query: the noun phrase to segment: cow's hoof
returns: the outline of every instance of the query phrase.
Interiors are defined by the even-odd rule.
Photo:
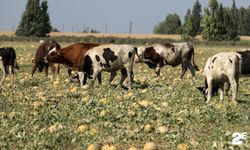
[[[236,100],[232,100],[232,102],[231,102],[234,107],[236,107],[238,103]]]
[[[206,100],[205,103],[208,104],[209,102],[209,100]]]

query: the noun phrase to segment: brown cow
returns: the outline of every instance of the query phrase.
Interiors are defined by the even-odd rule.
[[[45,58],[45,60],[49,62],[63,64],[70,69],[74,71],[78,71],[83,68],[82,67],[85,56],[85,54],[88,50],[92,48],[101,45],[97,43],[77,43],[64,48],[58,49],[55,48],[49,52],[49,53]],[[71,75],[71,71],[68,71],[69,75]],[[100,78],[99,76],[98,79]],[[100,80],[99,81],[100,83]]]
[[[44,68],[45,70],[46,78],[48,75],[48,67],[51,66],[51,69],[53,73],[53,77],[56,73],[57,76],[59,74],[59,70],[60,70],[59,64],[51,63],[47,63],[44,61],[44,57],[48,54],[48,52],[54,48],[59,49],[62,47],[54,40],[53,39],[43,42],[42,43],[38,48],[35,55],[35,60],[33,60],[34,65],[32,71],[32,78],[34,74],[37,68],[38,68],[39,72],[42,72]]]

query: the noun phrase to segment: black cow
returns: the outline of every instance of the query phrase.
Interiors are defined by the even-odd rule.
[[[19,69],[19,67],[16,60],[16,54],[14,48],[10,47],[5,47],[7,48],[0,48],[0,55],[2,62],[3,75],[0,83],[1,85],[4,82],[8,74],[10,73],[11,79],[11,84],[14,84],[14,68]],[[10,70],[9,72],[9,68],[10,66]]]

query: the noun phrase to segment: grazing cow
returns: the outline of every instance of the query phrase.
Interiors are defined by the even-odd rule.
[[[91,83],[92,86],[97,76],[98,75],[103,71],[111,72],[110,82],[112,81],[116,74],[116,70],[121,70],[121,77],[120,84],[121,86],[123,82],[126,78],[128,75],[129,80],[129,89],[131,89],[132,79],[132,70],[133,66],[134,56],[136,50],[137,49],[129,45],[122,45],[110,44],[108,45],[103,45],[96,47],[92,48],[91,50],[86,53],[82,71],[83,71],[84,77],[83,82],[81,79],[81,84],[85,85],[86,83],[87,77],[92,79],[92,85]]]
[[[97,43],[78,43],[65,47],[66,48],[57,49],[55,48],[49,52],[49,53],[45,58],[45,60],[49,62],[63,64],[68,68],[69,68],[68,73],[70,77],[71,75],[71,70],[75,71],[79,71],[82,67],[83,62],[85,57],[85,53],[90,49],[94,47],[101,45]],[[71,77],[70,80],[72,80]]]
[[[242,76],[250,76],[250,50],[244,50],[246,51],[232,52],[223,52],[215,55],[209,58],[206,63],[204,70],[204,76],[206,77],[205,82],[205,87],[197,87],[204,95],[206,102],[209,102],[212,96],[213,96],[213,92],[216,92],[217,88],[216,88],[218,85],[218,89],[220,94],[220,100],[223,100],[224,83],[228,84],[227,85],[226,92],[228,92],[231,85],[232,89],[232,100],[236,100],[237,93],[238,91],[238,87],[239,77]]]
[[[181,77],[182,79],[187,70],[187,68],[189,69],[193,77],[195,77],[195,70],[199,71],[198,67],[197,66],[194,61],[194,48],[192,44],[188,43],[169,43],[161,44],[157,43],[157,44],[150,45],[145,47],[138,47],[138,54],[136,58],[135,56],[135,62],[138,63],[144,62],[151,68],[155,69],[157,76],[160,76],[160,70],[163,66],[168,65],[172,66],[173,67],[177,66],[182,63],[182,72]]]
[[[60,70],[59,64],[51,63],[47,63],[44,61],[44,57],[47,55],[50,50],[54,48],[59,49],[60,47],[60,46],[55,40],[51,39],[52,40],[44,41],[39,42],[42,43],[38,48],[35,55],[35,59],[32,61],[34,64],[32,71],[32,78],[34,74],[37,68],[38,68],[39,72],[42,72],[44,68],[45,70],[46,78],[48,75],[48,67],[51,66],[51,69],[53,73],[53,77],[56,73],[57,76],[59,74],[59,70]]]
[[[19,67],[16,60],[16,54],[14,48],[10,47],[5,47],[7,48],[0,48],[0,57],[2,61],[3,76],[2,77],[0,84],[2,84],[5,80],[7,76],[9,73],[10,71],[11,80],[11,84],[14,84],[14,68],[19,69]],[[10,66],[10,70],[9,72],[9,68]]]

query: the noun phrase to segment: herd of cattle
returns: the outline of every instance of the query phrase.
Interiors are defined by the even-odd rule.
[[[78,43],[63,48],[54,40],[49,40],[47,41],[43,41],[36,51],[35,58],[32,62],[34,63],[31,74],[33,76],[37,68],[41,73],[44,69],[47,77],[49,65],[50,66],[54,76],[58,76],[60,68],[59,64],[62,64],[68,68],[68,73],[71,80],[73,79],[71,72],[75,71],[79,73],[77,78],[81,86],[86,84],[88,77],[91,81],[92,86],[97,78],[100,84],[101,82],[101,72],[104,71],[112,73],[109,80],[110,84],[116,75],[116,71],[121,71],[121,78],[119,84],[122,85],[127,76],[129,81],[128,88],[132,89],[133,75],[133,63],[146,63],[148,67],[154,69],[157,76],[159,76],[161,68],[166,65],[174,66],[182,65],[181,79],[185,74],[188,68],[189,69],[194,80],[195,72],[199,70],[194,60],[194,48],[192,44],[186,42],[182,43],[173,43],[155,44],[143,46],[136,46],[125,44],[110,44],[88,43]],[[211,98],[214,95],[219,91],[221,100],[223,99],[224,85],[226,82],[226,94],[232,86],[232,100],[236,100],[239,83],[239,77],[250,75],[250,50],[243,50],[245,51],[231,52],[223,52],[213,56],[208,59],[204,69],[205,83],[204,87],[197,87],[204,95],[206,102],[208,102]],[[10,74],[12,85],[14,82],[14,68],[19,69],[16,59],[16,54],[14,49],[10,47],[0,48],[0,54],[2,61],[2,65],[3,75],[0,84],[4,82],[7,75]]]

